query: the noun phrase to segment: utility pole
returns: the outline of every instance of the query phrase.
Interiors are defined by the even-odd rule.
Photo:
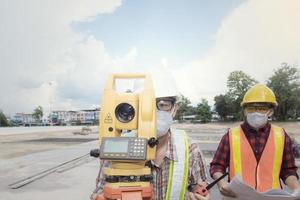
[[[52,102],[51,95],[52,97],[51,93],[52,91],[51,90],[52,86],[52,82],[49,82],[49,110],[50,122],[50,126],[52,126],[53,125],[52,120]]]

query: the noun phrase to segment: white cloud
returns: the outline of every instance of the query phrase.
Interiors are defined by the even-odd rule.
[[[80,104],[79,101],[69,99],[68,92],[76,94],[76,90],[80,89],[84,95],[88,95],[96,86],[102,78],[102,70],[107,71],[114,61],[106,52],[103,43],[94,39],[92,36],[76,33],[72,28],[72,23],[87,21],[100,14],[109,14],[115,11],[121,4],[121,0],[96,0],[76,1],[72,0],[64,1],[55,0],[41,1],[36,0],[28,1],[1,1],[0,12],[0,22],[1,26],[0,41],[0,88],[1,92],[0,105],[0,109],[10,113],[23,111],[28,112],[32,111],[35,106],[40,105],[47,109],[49,102],[50,88],[47,82],[53,81],[57,83],[56,87],[57,91],[53,92],[57,99],[57,106],[61,107],[58,102],[63,98],[62,105],[72,107],[76,104]],[[67,91],[61,91],[64,87]]]
[[[57,103],[57,108],[59,102],[63,102],[67,99],[78,105],[77,109],[87,106],[88,107],[95,102],[99,103],[101,93],[102,93],[104,83],[109,73],[127,71],[131,68],[135,69],[135,58],[138,52],[134,46],[129,52],[122,57],[118,58],[111,58],[105,51],[104,44],[91,36],[85,39],[85,42],[77,45],[69,52],[63,55],[64,60],[59,60],[58,64],[62,66],[63,71],[58,75],[57,79],[59,86],[57,95],[61,98]]]
[[[230,72],[236,70],[242,70],[263,83],[283,61],[292,64],[299,64],[300,58],[300,28],[299,24],[300,20],[300,1],[296,0],[251,0],[242,4],[233,10],[223,21],[215,36],[215,44],[204,58],[187,64],[181,69],[174,72],[178,80],[182,80],[179,85],[181,91],[195,102],[202,98],[207,98],[213,104],[213,97],[225,91],[227,78]]]

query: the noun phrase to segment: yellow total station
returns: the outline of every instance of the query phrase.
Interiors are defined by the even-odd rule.
[[[155,155],[157,142],[156,135],[156,108],[154,91],[152,81],[149,75],[141,74],[114,74],[109,76],[103,94],[100,118],[99,136],[100,148],[100,158],[104,160],[110,160],[112,164],[111,167],[104,169],[104,174],[109,177],[114,177],[114,184],[127,186],[133,183],[128,182],[120,183],[116,177],[135,177],[140,176],[144,177],[151,174],[150,168],[146,167],[145,166],[146,161],[154,159]],[[125,80],[141,79],[143,84],[143,88],[141,91],[137,92],[128,91],[121,93],[116,90],[116,80]],[[136,183],[139,182],[140,185],[147,184],[148,181],[142,181],[139,178],[138,181],[132,181]],[[135,135],[128,137],[125,133],[129,132],[134,132]]]

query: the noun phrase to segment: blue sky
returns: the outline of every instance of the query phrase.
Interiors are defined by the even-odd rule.
[[[73,28],[79,32],[87,32],[96,38],[103,41],[106,49],[111,56],[120,56],[127,52],[131,47],[136,47],[139,53],[139,60],[140,64],[145,65],[154,63],[162,57],[166,57],[176,63],[181,63],[196,59],[204,55],[209,48],[214,44],[214,35],[225,17],[244,0],[230,0],[226,1],[214,0],[209,1],[201,0],[125,0],[119,8],[112,14],[103,14],[98,16],[90,22],[77,23],[73,24]]]
[[[274,69],[283,62],[300,65],[300,25],[300,0],[292,0],[180,0],[84,0],[80,1],[68,0],[44,0],[38,3],[34,0],[20,1],[2,0],[0,8],[0,89],[3,95],[0,99],[0,107],[5,113],[30,112],[38,105],[44,106],[46,113],[51,101],[53,109],[62,110],[75,110],[92,108],[99,106],[105,80],[109,73],[122,73],[135,72],[160,74],[163,68],[173,75],[179,92],[189,98],[195,104],[205,98],[213,105],[215,96],[227,92],[226,82],[229,73],[236,70],[241,70],[257,80],[263,83],[274,73]]]

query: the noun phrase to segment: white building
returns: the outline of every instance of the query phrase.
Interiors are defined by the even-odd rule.
[[[99,120],[99,115],[100,109],[98,108],[96,109],[92,109],[76,111],[52,111],[50,115],[50,121],[55,124],[93,124]]]
[[[29,125],[36,124],[36,120],[34,118],[32,114],[20,113],[16,113],[12,118],[12,119],[16,124],[23,125]]]

